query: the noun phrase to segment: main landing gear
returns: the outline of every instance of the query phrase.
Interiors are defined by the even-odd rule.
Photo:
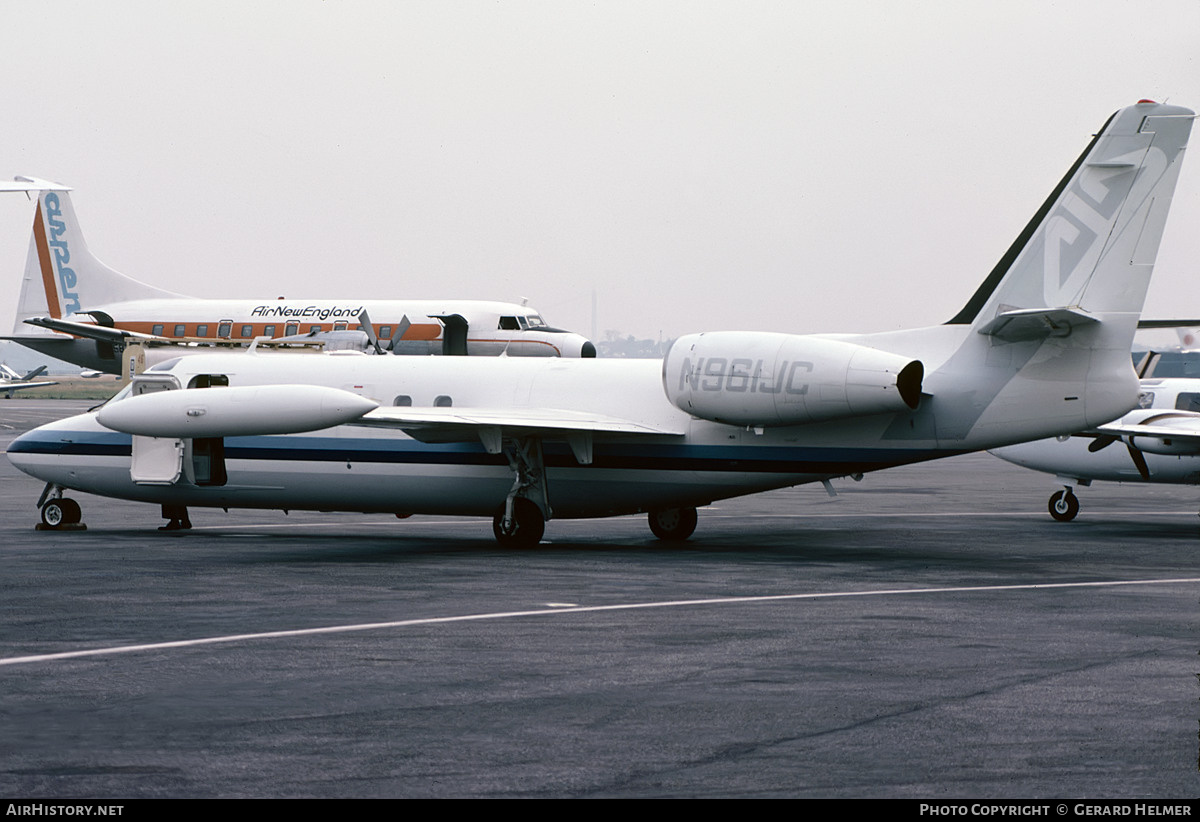
[[[493,532],[500,545],[507,548],[526,548],[538,544],[544,534],[546,520],[551,516],[547,490],[544,458],[541,441],[534,437],[504,438],[493,447],[504,454],[514,475],[514,482],[506,498],[503,512],[493,518]]]
[[[512,500],[512,515],[508,519],[503,515],[497,515],[493,520],[493,532],[500,545],[507,548],[527,548],[538,544],[544,534],[545,520],[536,504],[526,498],[519,497]]]
[[[1049,499],[1048,508],[1050,515],[1056,520],[1062,522],[1069,522],[1077,516],[1080,508],[1079,500],[1070,488],[1054,493]]]
[[[695,508],[672,508],[652,511],[648,515],[650,530],[661,540],[671,542],[687,540],[697,528],[698,516]]]

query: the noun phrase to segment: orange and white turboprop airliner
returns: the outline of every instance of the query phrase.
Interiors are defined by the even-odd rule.
[[[145,365],[217,344],[248,344],[255,338],[300,342],[321,341],[329,349],[354,349],[394,354],[420,354],[595,357],[595,346],[583,336],[549,326],[534,309],[515,303],[466,300],[251,299],[197,299],[136,281],[108,267],[89,252],[71,202],[69,186],[20,176],[12,182],[0,182],[0,191],[37,194],[37,208],[13,335],[7,338],[47,355],[88,368],[119,374],[130,371],[122,356],[127,345],[140,342],[147,353]]]

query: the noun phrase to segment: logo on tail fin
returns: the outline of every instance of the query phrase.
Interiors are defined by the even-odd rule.
[[[62,238],[68,228],[62,218],[62,209],[58,194],[49,191],[44,197],[46,208],[46,222],[49,227],[50,235],[48,245],[53,251],[55,265],[57,273],[57,280],[64,313],[68,315],[79,311],[81,307],[76,289],[77,276],[74,270],[68,266],[70,259],[70,253],[66,240]]]
[[[1072,190],[1066,193],[1058,210],[1046,222],[1043,264],[1045,306],[1064,306],[1078,303],[1104,251],[1124,228],[1115,225],[1122,207],[1139,179],[1156,181],[1166,168],[1168,160],[1161,150],[1151,147],[1140,168],[1133,162],[1122,163],[1117,167],[1085,167]]]

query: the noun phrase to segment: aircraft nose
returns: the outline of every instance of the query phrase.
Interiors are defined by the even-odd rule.
[[[580,358],[596,358],[596,349],[594,344],[589,341],[585,341],[581,347]]]

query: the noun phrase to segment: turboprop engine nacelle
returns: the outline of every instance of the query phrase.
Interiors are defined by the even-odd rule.
[[[765,332],[712,332],[685,336],[675,342],[664,360],[663,377],[667,396],[679,409],[700,418],[723,423],[753,426],[792,425],[866,415],[915,409],[919,403],[924,367],[918,360],[839,340]]]

